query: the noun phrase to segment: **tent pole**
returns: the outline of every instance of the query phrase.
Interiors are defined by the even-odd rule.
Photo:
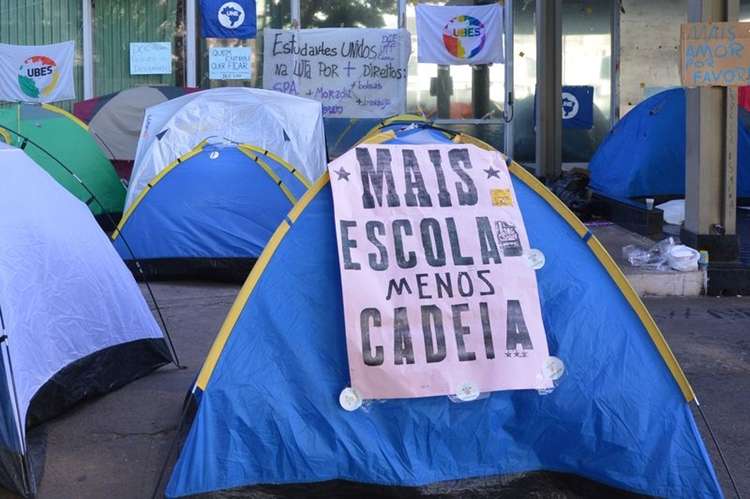
[[[94,201],[101,207],[108,220],[114,227],[118,225],[110,213],[105,210],[103,205],[96,196],[78,176],[51,153],[35,142],[13,129],[0,125],[0,129],[4,129],[24,140],[20,148],[24,149],[26,145],[30,143],[56,162],[78,182],[90,196],[89,202]],[[157,314],[162,325],[163,332],[172,355],[173,363],[180,369],[184,369],[180,362],[165,320],[148,280],[141,266],[139,261],[124,237],[122,237],[123,242],[132,256],[140,273],[149,295],[154,304]]]
[[[730,480],[737,499],[743,499],[740,493],[734,478],[733,474],[730,469],[721,447],[705,414],[697,397],[695,399],[696,406],[707,428],[721,460],[724,468]]]
[[[13,397],[13,403],[15,407],[15,413],[16,427],[18,434],[21,451],[21,469],[23,476],[22,478],[28,493],[36,497],[36,484],[33,475],[33,471],[28,457],[28,453],[24,436],[25,432],[25,422],[21,420],[21,417],[14,374],[10,352],[8,345],[8,338],[1,306],[0,308],[0,342],[3,346],[7,357],[8,367],[7,374],[9,378]]]
[[[151,499],[157,499],[161,483],[162,483],[166,474],[170,459],[174,451],[181,433],[183,429],[189,408],[190,408],[191,400],[195,395],[191,392],[186,399],[183,405],[183,409],[177,426],[175,435],[170,444],[161,469],[157,479]]]

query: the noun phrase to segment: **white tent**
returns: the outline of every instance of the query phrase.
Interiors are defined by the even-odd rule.
[[[225,140],[258,146],[281,157],[306,176],[308,180],[315,180],[326,168],[327,159],[321,106],[319,102],[268,90],[234,87],[227,87],[192,93],[149,108],[145,114],[125,204],[126,210],[148,183],[171,163],[194,148],[204,139]]]
[[[163,335],[132,276],[87,207],[65,189],[21,150],[0,144],[0,325],[2,329],[0,365],[0,482],[25,495],[33,495],[35,487],[33,472],[28,466],[26,443],[26,427],[54,416],[82,399],[105,393],[143,375],[172,360]]]

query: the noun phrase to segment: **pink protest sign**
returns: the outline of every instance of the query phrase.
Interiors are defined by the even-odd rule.
[[[517,389],[539,389],[553,386],[542,373],[543,364],[549,355],[528,239],[506,164],[499,153],[486,151],[472,145],[362,145],[329,164],[333,194],[351,384],[364,399],[405,398]]]

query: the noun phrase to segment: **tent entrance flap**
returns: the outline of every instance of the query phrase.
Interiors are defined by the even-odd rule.
[[[306,189],[296,169],[274,154],[252,145],[225,143],[214,144],[205,142],[171,163],[150,182],[129,208],[112,236],[114,245],[127,264],[152,279],[204,279],[242,282],[276,228]],[[155,233],[161,234],[159,238],[150,237]]]

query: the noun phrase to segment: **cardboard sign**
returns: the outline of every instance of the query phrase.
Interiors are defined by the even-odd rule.
[[[351,118],[382,118],[405,112],[406,86],[410,48],[410,36],[406,30],[367,29],[361,28],[319,28],[288,31],[275,29],[264,29],[264,61],[263,88],[317,100],[322,103],[324,117]]]
[[[0,101],[23,102],[36,102],[45,103],[71,99],[75,99],[75,88],[73,74],[73,69],[75,62],[75,46],[74,41],[46,45],[20,45],[0,44]]]
[[[333,194],[351,385],[365,399],[407,398],[550,387],[551,382],[541,374],[548,350],[529,243],[508,170],[501,155],[470,145],[366,145],[355,148],[329,165]]]
[[[130,42],[130,75],[137,75],[164,74],[171,74],[172,70],[172,63],[171,42]]]
[[[718,23],[689,23],[681,25],[681,77],[683,86],[690,87],[713,86],[741,86],[750,84],[750,23],[728,22]]]
[[[209,49],[209,79],[214,80],[247,80],[251,79],[251,62],[252,52],[250,47],[215,47]]]

